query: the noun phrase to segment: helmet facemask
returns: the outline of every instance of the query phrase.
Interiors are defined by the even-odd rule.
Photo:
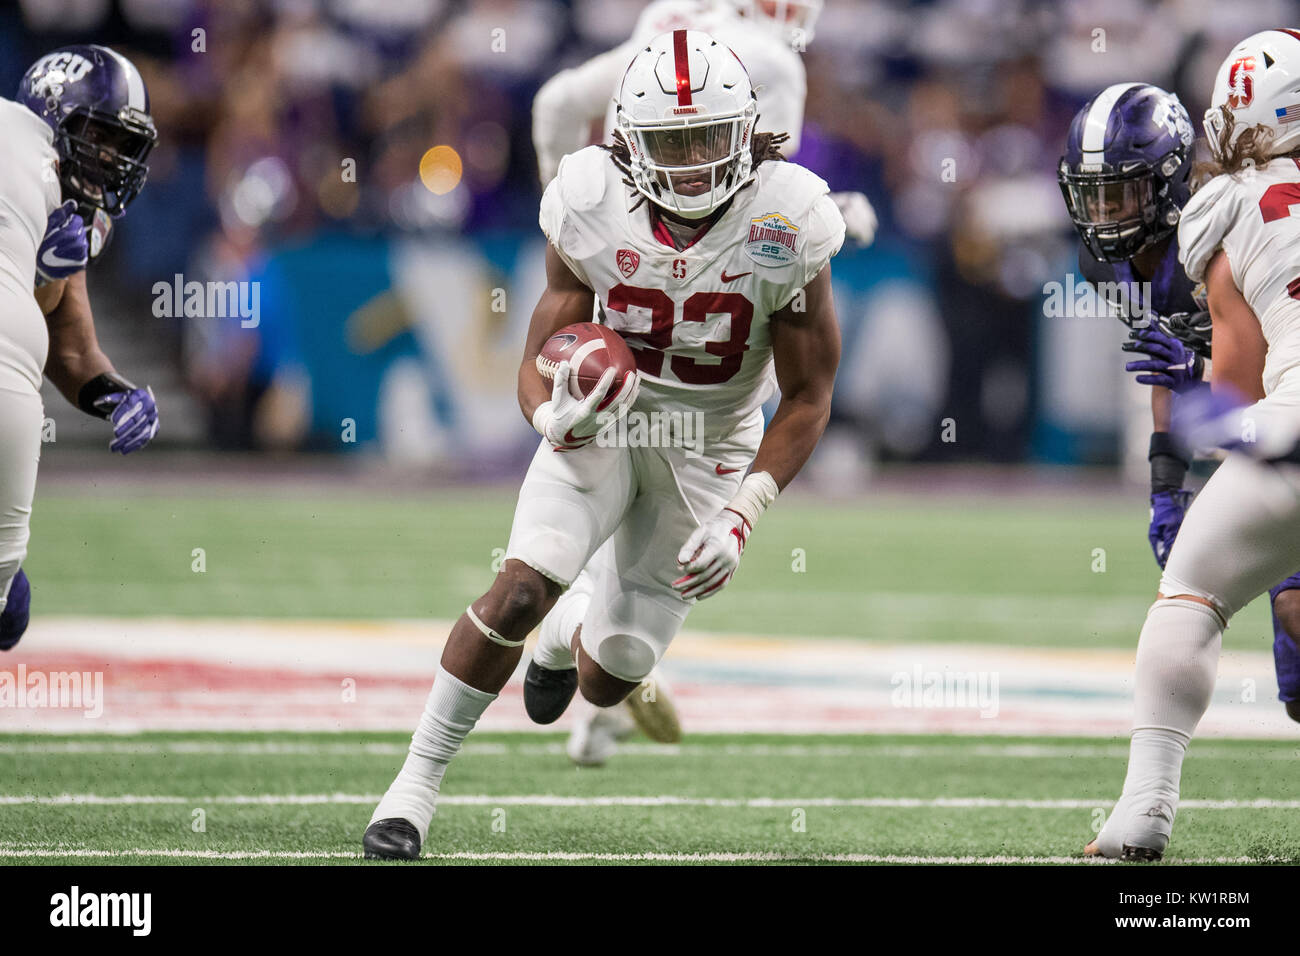
[[[75,199],[83,206],[99,208],[111,216],[120,216],[143,188],[148,172],[146,161],[157,139],[157,134],[149,114],[126,107],[116,115],[80,107],[66,114],[61,120],[55,135],[57,149],[60,155],[60,176],[65,195]]]
[[[1168,180],[1176,174],[1186,160],[1176,152],[1168,155],[1153,167],[1138,163],[1132,170],[1116,172],[1073,172],[1063,160],[1058,170],[1058,181],[1073,223],[1088,251],[1098,260],[1109,262],[1126,261],[1172,233],[1176,228],[1180,215],[1178,207],[1166,194]]]
[[[693,117],[655,122],[633,122],[621,108],[618,113],[618,128],[628,146],[632,179],[638,191],[660,206],[684,218],[693,219],[706,217],[718,208],[748,180],[752,169],[751,147],[756,108],[752,99],[740,113],[722,116]]]

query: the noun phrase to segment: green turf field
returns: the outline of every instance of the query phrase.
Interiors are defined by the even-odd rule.
[[[1018,645],[1132,646],[1159,576],[1146,541],[1146,513],[1140,500],[1112,504],[968,499],[935,503],[911,497],[837,506],[790,497],[769,512],[752,538],[740,571],[722,598],[703,603],[691,615],[690,626],[701,630],[918,641],[969,641]],[[90,497],[40,494],[35,507],[28,568],[40,610],[59,614],[454,618],[487,587],[508,534],[514,499],[504,494],[437,493],[373,501],[356,494],[258,495],[232,493],[224,497]],[[1266,606],[1258,601],[1236,619],[1230,640],[1262,651],[1271,646]],[[191,570],[195,548],[204,549],[205,573]]]
[[[601,770],[573,768],[557,734],[475,734],[449,772],[425,855],[430,861],[492,862],[1007,862],[1073,863],[1120,789],[1127,748],[1117,739],[966,737],[692,735],[680,749],[634,744]],[[1007,645],[1132,646],[1156,582],[1141,502],[960,500],[938,504],[899,496],[857,505],[814,503],[791,497],[765,517],[727,594],[694,610],[689,624],[696,630],[898,641],[975,641]],[[513,504],[508,495],[432,494],[374,501],[355,493],[235,495],[178,497],[42,495],[36,504],[29,569],[38,614],[452,618],[490,582],[495,550],[504,546]],[[179,735],[0,736],[0,863],[357,863],[360,833],[405,753],[406,734],[194,734]],[[1206,740],[1192,746],[1170,861],[1300,862],[1299,755],[1295,742]],[[1259,601],[1236,620],[1228,640],[1260,651],[1270,646],[1266,610]],[[206,572],[191,570],[195,547],[205,549]]]
[[[500,862],[676,862],[922,862],[1036,860],[1055,863],[1083,862],[1079,851],[1121,784],[1123,747],[1118,741],[990,738],[695,736],[679,748],[636,745],[602,769],[574,769],[563,756],[558,735],[475,735],[449,773],[425,850],[427,861]],[[0,863],[109,863],[357,863],[360,834],[406,747],[401,735],[157,735],[0,738],[0,775],[7,781],[0,823]],[[1205,741],[1194,747],[1184,775],[1184,797],[1167,862],[1300,862],[1300,817],[1296,816],[1296,747],[1285,743]],[[1263,799],[1283,806],[1238,806]]]

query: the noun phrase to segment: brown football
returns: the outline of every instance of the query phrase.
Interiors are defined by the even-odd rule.
[[[589,322],[566,325],[545,342],[536,360],[536,366],[540,374],[548,381],[552,380],[559,362],[568,360],[573,372],[570,378],[570,392],[577,398],[585,397],[609,368],[615,368],[615,384],[611,385],[610,395],[598,407],[603,408],[612,398],[624,376],[636,370],[635,356],[621,336],[609,328]]]

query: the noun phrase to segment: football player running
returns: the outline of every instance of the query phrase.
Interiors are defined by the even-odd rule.
[[[780,146],[784,157],[797,154],[804,115],[807,76],[799,52],[812,40],[822,3],[818,0],[658,0],[644,8],[630,39],[614,49],[555,75],[542,86],[533,103],[533,137],[542,183],[553,180],[562,157],[590,143],[593,129],[604,129],[606,140],[615,128],[616,93],[628,64],[650,38],[678,28],[705,32],[730,48],[744,64],[761,104],[764,128],[785,131],[788,137]],[[655,742],[676,743],[682,731],[669,686],[657,669],[640,689],[616,708],[598,708],[582,703],[566,748],[571,759],[582,766],[602,765],[615,752],[618,740],[632,731],[633,721]],[[865,194],[850,191],[830,193],[845,220],[847,237],[864,246],[872,243],[878,225],[875,212]]]
[[[1300,31],[1270,30],[1251,36],[1234,48],[1218,71],[1204,129],[1214,158],[1213,177],[1190,198],[1179,223],[1180,259],[1190,279],[1206,282],[1214,346],[1212,386],[1217,402],[1235,394],[1255,402],[1239,418],[1235,444],[1257,456],[1265,449],[1254,441],[1256,426],[1263,435],[1300,431],[1300,306],[1295,293],[1300,275],[1300,221],[1290,211],[1300,196],[1300,127],[1288,121],[1289,112],[1300,100]],[[1135,683],[1135,716],[1127,774],[1120,799],[1086,854],[1137,860],[1160,860],[1168,844],[1177,807],[1183,756],[1213,693],[1223,630],[1234,613],[1300,563],[1300,470],[1293,464],[1265,464],[1240,450],[1230,452],[1187,511],[1139,639]]]
[[[1192,455],[1169,431],[1173,398],[1199,386],[1211,343],[1209,314],[1178,259],[1177,225],[1190,194],[1193,131],[1187,113],[1175,95],[1152,85],[1129,82],[1109,86],[1085,105],[1072,121],[1058,176],[1067,207],[1081,240],[1079,262],[1082,275],[1102,293],[1111,295],[1116,313],[1134,329],[1123,350],[1146,355],[1125,365],[1140,383],[1152,386],[1153,428],[1149,448],[1151,479],[1149,540],[1157,563],[1163,569],[1192,495],[1183,486]],[[1292,719],[1300,720],[1300,653],[1295,642],[1300,633],[1300,575],[1293,575],[1270,589],[1279,695]],[[1139,299],[1149,289],[1150,302]]]
[[[0,98],[0,169],[0,300],[0,650],[9,650],[21,639],[29,620],[31,586],[21,565],[26,555],[44,417],[40,388],[44,373],[73,405],[112,424],[111,451],[127,454],[144,447],[156,434],[159,418],[152,393],[121,378],[97,344],[85,279],[87,261],[102,250],[114,217],[120,217],[143,186],[147,172],[146,158],[157,140],[144,83],[131,61],[106,47],[85,45],[61,48],[39,59],[23,77],[16,102]]]
[[[547,237],[547,289],[533,314],[519,375],[520,410],[543,437],[521,488],[504,564],[492,586],[454,625],[406,761],[373,814],[362,843],[367,858],[414,859],[427,836],[443,774],[465,737],[515,669],[530,630],[542,624],[524,688],[526,710],[540,724],[559,719],[578,690],[593,704],[612,707],[637,688],[658,662],[696,601],[718,595],[735,573],[754,525],[807,460],[827,423],[840,346],[828,264],[843,242],[844,224],[823,180],[777,153],[780,137],[754,131],[757,106],[745,69],[732,51],[703,32],[678,30],[652,39],[627,68],[619,96],[618,133],[612,146],[585,148],[564,158],[542,201],[539,221]],[[622,381],[602,381],[581,403],[568,395],[566,362],[547,385],[534,362],[546,339],[565,325],[590,320],[594,299],[604,323],[626,337],[639,367]],[[703,442],[691,449],[667,428],[647,447],[595,439],[618,416],[657,413],[700,416]],[[765,432],[761,407],[776,383],[780,404]],[[594,405],[613,396],[603,417]]]
[[[761,102],[764,128],[785,131],[789,137],[782,147],[783,154],[793,158],[799,149],[806,92],[806,72],[799,52],[812,40],[821,0],[657,0],[644,8],[630,39],[614,49],[555,75],[540,88],[533,103],[533,140],[543,185],[555,177],[561,158],[592,142],[592,130],[602,128],[606,140],[614,128],[614,96],[628,63],[650,38],[679,28],[705,32],[731,48],[744,65]],[[846,235],[863,246],[872,244],[877,226],[876,213],[863,193],[853,191],[830,193],[846,222]]]

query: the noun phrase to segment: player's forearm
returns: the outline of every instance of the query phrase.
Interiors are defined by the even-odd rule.
[[[79,405],[78,395],[82,387],[97,376],[114,370],[112,363],[99,347],[96,335],[83,273],[68,281],[58,304],[46,316],[50,344],[44,374],[71,404]]]
[[[830,396],[796,395],[782,397],[775,414],[764,434],[751,469],[751,473],[768,472],[782,491],[794,479],[811,455],[822,435],[829,419],[831,405]]]
[[[1169,389],[1158,386],[1151,386],[1152,432],[1169,432],[1171,425],[1172,393]]]
[[[535,356],[530,356],[521,364],[518,379],[518,402],[525,419],[531,423],[538,407],[551,398],[551,389],[536,368]]]

